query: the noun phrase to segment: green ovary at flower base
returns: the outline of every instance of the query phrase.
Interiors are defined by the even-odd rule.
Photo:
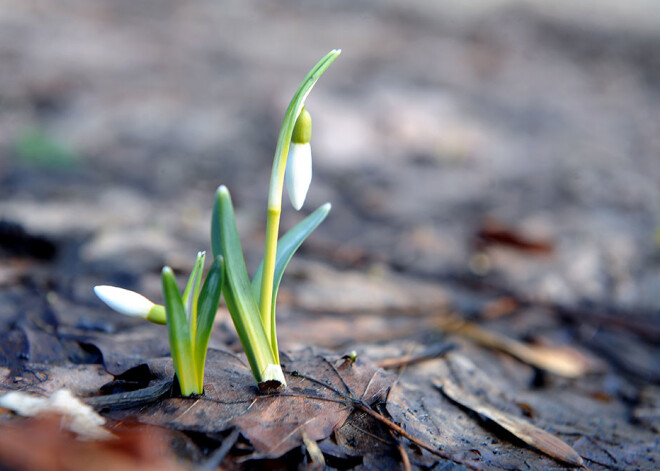
[[[294,95],[285,114],[275,153],[268,197],[266,240],[264,258],[251,281],[248,275],[235,219],[234,210],[228,189],[223,185],[217,189],[212,217],[211,239],[214,261],[202,286],[202,274],[206,254],[199,253],[183,294],[179,291],[172,271],[168,266],[163,269],[162,278],[164,305],[157,305],[138,293],[110,286],[96,286],[95,293],[110,307],[121,313],[142,318],[158,324],[167,324],[171,354],[182,395],[202,394],[205,362],[209,339],[220,298],[222,293],[257,383],[272,386],[287,386],[280,364],[275,324],[275,310],[277,293],[285,268],[300,245],[325,218],[331,209],[330,203],[326,203],[313,212],[278,240],[279,224],[285,175],[292,204],[297,211],[302,207],[311,181],[311,117],[304,107],[305,100],[318,79],[340,54],[340,50],[332,50],[311,69]]]

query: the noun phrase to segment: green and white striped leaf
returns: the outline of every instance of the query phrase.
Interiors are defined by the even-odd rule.
[[[208,345],[215,318],[217,313],[222,288],[224,281],[224,260],[222,256],[218,256],[214,261],[207,275],[199,296],[197,318],[197,327],[195,335],[194,352],[196,367],[198,374],[198,389],[203,391],[203,386],[205,363]]]
[[[257,382],[263,381],[262,374],[269,365],[278,364],[269,344],[261,319],[258,306],[252,293],[238,233],[231,199],[228,189],[224,186],[220,186],[217,191],[213,212],[211,236],[214,257],[223,256],[225,263],[225,277],[223,288],[225,299],[240,340]]]
[[[197,316],[197,304],[202,282],[203,269],[205,261],[205,252],[198,252],[195,263],[190,275],[185,289],[182,298],[187,317],[191,326],[191,332],[196,332]]]
[[[173,271],[168,267],[164,267],[162,273],[163,294],[165,301],[170,348],[175,370],[183,396],[188,396],[195,393],[202,393],[198,389],[197,373],[193,356],[193,342],[190,325],[189,325],[181,295],[177,286]]]

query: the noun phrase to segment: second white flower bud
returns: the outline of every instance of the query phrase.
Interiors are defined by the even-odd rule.
[[[145,297],[136,292],[112,286],[103,285],[93,287],[95,294],[106,304],[115,311],[125,315],[139,317],[147,319],[152,308],[156,305]]]
[[[303,107],[301,112],[296,121],[292,135],[287,162],[285,177],[288,192],[292,205],[296,210],[300,210],[304,203],[312,178],[312,167],[311,144],[310,146],[312,124],[309,112]]]

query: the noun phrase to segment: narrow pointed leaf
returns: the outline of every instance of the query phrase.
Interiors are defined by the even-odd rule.
[[[190,327],[188,323],[182,298],[172,271],[169,267],[164,267],[162,274],[163,293],[165,301],[170,348],[175,370],[183,396],[201,392],[196,390],[198,382],[193,356],[192,339]]]
[[[187,318],[191,326],[191,331],[193,335],[196,330],[197,304],[199,292],[202,282],[202,277],[205,260],[205,252],[198,252],[195,263],[190,275],[182,297]]]
[[[273,355],[263,327],[257,303],[252,293],[235,220],[234,212],[229,192],[225,186],[220,186],[217,191],[213,213],[212,228],[212,246],[214,257],[223,256],[225,263],[225,278],[223,289],[225,299],[240,340],[250,363],[254,375],[257,382],[262,381],[262,373],[269,364],[278,364]]]
[[[319,226],[327,216],[331,208],[331,203],[326,203],[318,208],[286,233],[278,242],[277,247],[274,277],[273,298],[273,303],[277,295],[277,291],[284,272],[288,264],[297,250],[308,236]],[[260,293],[263,265],[263,259],[255,274],[251,285],[253,294],[258,303],[260,302]]]
[[[196,369],[198,373],[198,389],[203,390],[204,371],[206,356],[209,340],[218,308],[222,287],[224,280],[224,259],[220,256],[215,259],[209,271],[199,296],[198,309],[197,330],[195,335],[194,350]]]

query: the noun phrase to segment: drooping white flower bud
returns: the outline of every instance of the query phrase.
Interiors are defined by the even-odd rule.
[[[103,285],[93,287],[95,294],[106,304],[115,311],[125,315],[139,317],[144,319],[148,318],[150,312],[156,305],[147,298],[136,292],[112,286]]]
[[[312,178],[312,164],[311,147],[310,145],[312,125],[310,113],[303,107],[301,112],[296,121],[292,135],[286,167],[285,178],[288,193],[293,207],[297,210],[301,209],[305,200]]]

